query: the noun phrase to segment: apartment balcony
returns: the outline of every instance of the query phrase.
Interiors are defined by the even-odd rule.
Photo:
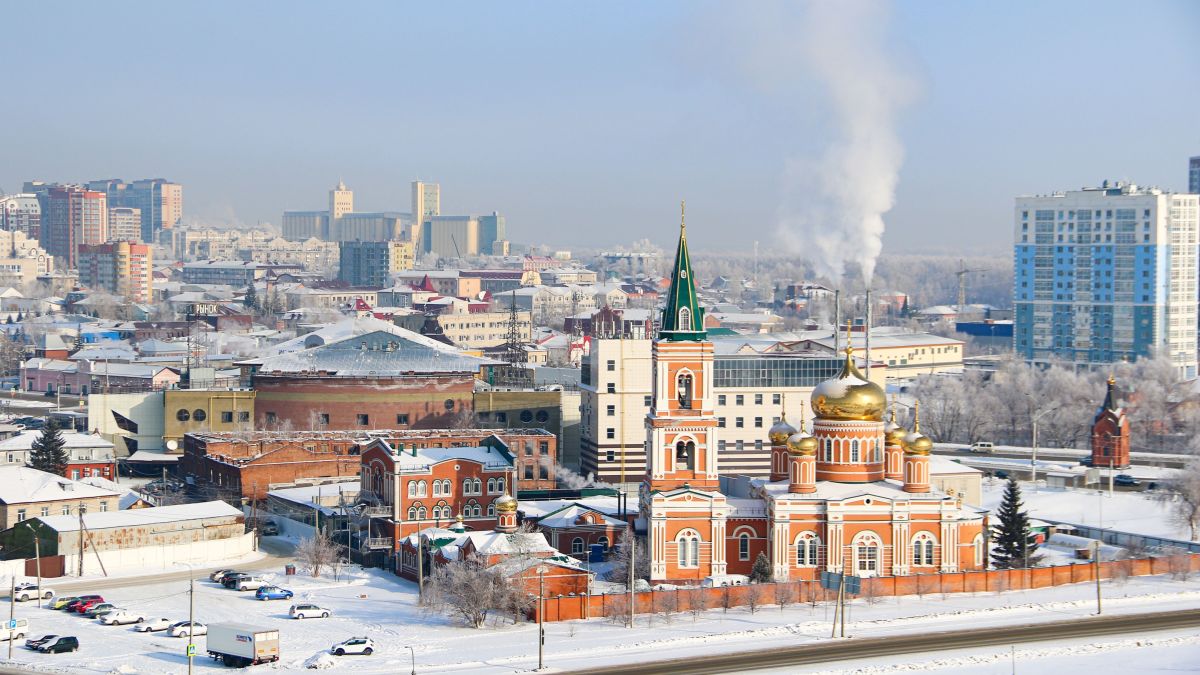
[[[389,550],[393,548],[393,539],[389,537],[385,538],[369,538],[363,541],[363,548],[369,550],[376,550],[385,549]]]

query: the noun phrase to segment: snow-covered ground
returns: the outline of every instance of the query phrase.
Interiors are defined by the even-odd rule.
[[[371,656],[327,657],[334,670],[367,673],[409,672],[412,645],[418,672],[511,673],[536,668],[536,626],[526,623],[513,624],[507,617],[494,617],[483,630],[461,627],[448,617],[415,609],[415,586],[384,572],[366,569],[340,581],[276,575],[275,581],[296,592],[296,600],[313,601],[334,611],[331,619],[288,620],[289,601],[256,602],[251,594],[227,590],[206,581],[197,582],[196,613],[198,621],[237,621],[281,630],[282,662],[255,668],[253,672],[304,672],[304,663],[339,641],[356,635],[374,638],[379,651]],[[672,616],[639,616],[634,630],[600,619],[547,624],[546,664],[559,672],[602,664],[685,657],[829,640],[829,605],[766,606],[753,613],[745,608]],[[961,627],[1028,623],[1086,616],[1094,611],[1094,585],[1082,584],[1032,591],[880,599],[875,605],[860,599],[851,603],[846,627],[853,636],[878,636]],[[71,634],[80,638],[81,648],[77,654],[44,655],[16,649],[15,661],[41,669],[94,674],[181,673],[186,670],[185,639],[137,633],[130,627],[107,627],[90,620],[25,603],[17,606],[17,616],[29,618],[33,633]],[[1200,607],[1200,581],[1177,581],[1158,577],[1104,584],[1106,614],[1155,611]],[[187,582],[173,581],[107,591],[99,581],[93,591],[135,612],[177,620],[187,619]],[[195,663],[198,673],[226,672],[204,655],[204,638],[196,638],[200,654]],[[934,661],[946,655],[891,656],[886,664]],[[1146,650],[1137,663],[1187,651],[1182,643],[1178,649]],[[992,649],[962,658],[984,658],[972,672],[990,672]],[[1021,645],[1030,654],[1060,645]]]
[[[1166,504],[1155,500],[1153,493],[1119,491],[1109,494],[1108,490],[1035,488],[1031,482],[1021,482],[1021,491],[1025,506],[1031,516],[1154,536],[1188,540],[1189,530],[1172,521]],[[1001,502],[1006,481],[986,478],[983,483],[983,507],[994,511]]]

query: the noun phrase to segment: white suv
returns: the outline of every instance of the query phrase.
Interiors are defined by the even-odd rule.
[[[289,610],[289,615],[296,619],[304,619],[317,617],[324,618],[328,618],[331,614],[330,610],[321,607],[315,604],[308,603],[292,605]]]
[[[269,584],[263,577],[254,576],[254,577],[245,578],[238,581],[236,587],[237,591],[243,591],[256,590]]]
[[[17,585],[14,590],[14,599],[19,602],[35,599],[39,598],[39,590],[37,584],[29,583],[22,583]],[[41,599],[50,599],[54,594],[54,590],[48,587],[43,586],[41,589]]]
[[[334,655],[341,656],[348,654],[356,654],[369,655],[373,653],[374,649],[374,643],[370,638],[362,637],[355,637],[332,646],[330,650]]]

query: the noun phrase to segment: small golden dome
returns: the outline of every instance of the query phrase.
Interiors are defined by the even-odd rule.
[[[796,433],[797,430],[788,423],[785,416],[781,416],[781,419],[772,426],[768,432],[768,437],[772,445],[778,446],[786,444],[790,436]]]
[[[788,454],[800,456],[808,456],[816,454],[818,443],[817,439],[809,434],[802,431],[792,434],[787,440]]]
[[[929,455],[933,446],[932,440],[927,436],[917,431],[913,431],[904,438],[904,446],[909,453],[919,455]]]
[[[908,433],[906,429],[893,422],[889,422],[885,427],[886,445],[903,445],[904,440]]]
[[[846,420],[882,421],[887,401],[883,389],[876,384],[865,379],[855,365],[852,356],[854,349],[847,346],[845,363],[839,376],[821,382],[814,390],[811,399],[812,408],[816,416],[823,419]]]
[[[510,495],[506,494],[495,500],[495,505],[497,513],[516,513],[518,506],[517,500]]]

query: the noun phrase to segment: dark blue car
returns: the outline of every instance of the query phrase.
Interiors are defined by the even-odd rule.
[[[256,599],[264,601],[269,600],[290,599],[294,596],[292,591],[275,586],[263,586],[258,589],[255,594]]]

